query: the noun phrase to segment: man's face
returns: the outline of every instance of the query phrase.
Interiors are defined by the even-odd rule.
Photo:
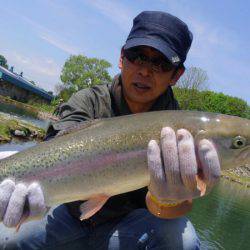
[[[120,59],[119,67],[121,70],[121,74],[125,99],[129,102],[136,103],[147,104],[152,103],[163,93],[164,93],[169,85],[174,85],[179,78],[183,72],[183,70],[178,70],[177,74],[173,75],[175,69],[171,67],[170,71],[156,72],[153,65],[149,63],[143,63],[139,64],[131,61],[127,59],[123,52]],[[150,47],[144,46],[136,47],[141,55],[154,61],[161,59],[165,60],[164,55],[158,51]]]

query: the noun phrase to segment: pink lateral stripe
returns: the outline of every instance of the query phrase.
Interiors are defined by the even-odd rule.
[[[32,180],[40,181],[47,178],[51,178],[56,177],[60,178],[68,176],[73,174],[75,175],[80,174],[84,172],[86,173],[90,171],[97,171],[104,166],[111,165],[119,162],[123,162],[129,159],[145,157],[146,160],[146,150],[140,150],[136,151],[120,153],[113,153],[111,152],[107,154],[103,155],[99,155],[93,159],[89,160],[80,159],[73,161],[69,164],[65,164],[63,163],[56,167],[51,168],[47,169],[40,169],[31,176],[30,171],[23,179],[26,181],[34,181]]]

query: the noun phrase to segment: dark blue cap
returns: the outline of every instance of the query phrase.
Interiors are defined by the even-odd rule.
[[[183,63],[186,59],[187,54],[191,45],[193,37],[186,24],[178,18],[172,15],[165,12],[155,11],[144,11],[134,18],[133,22],[133,26],[127,39],[125,44],[124,49],[128,49],[134,47],[143,45],[152,47],[156,49],[166,56],[169,61],[174,65],[177,66]]]

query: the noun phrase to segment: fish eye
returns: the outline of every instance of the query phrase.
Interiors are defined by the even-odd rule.
[[[237,137],[233,138],[232,144],[232,148],[238,149],[244,147],[246,144],[246,138],[245,138],[241,136],[235,136]]]

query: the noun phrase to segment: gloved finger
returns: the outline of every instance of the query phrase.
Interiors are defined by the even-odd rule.
[[[213,144],[209,140],[205,139],[204,139],[199,142],[198,149],[198,153],[202,170],[204,183],[205,182],[209,187],[211,187],[219,180],[221,172],[219,158],[216,150]]]
[[[147,155],[149,171],[150,172],[151,180],[152,180],[156,182],[160,182],[165,181],[165,174],[162,166],[161,153],[160,149],[157,142],[155,140],[151,140],[148,145]]]
[[[169,185],[183,185],[181,178],[179,166],[178,152],[176,138],[175,132],[172,128],[168,127],[166,127],[162,129],[161,134],[161,146],[165,172],[166,178]]]
[[[184,184],[189,190],[193,191],[197,190],[197,186],[196,177],[198,171],[197,168],[197,163],[195,151],[194,141],[192,136],[190,132],[185,129],[181,129],[177,131],[177,141],[179,156],[179,160],[181,176],[182,180]]]
[[[28,188],[28,193],[27,198],[29,206],[29,213],[30,219],[38,219],[42,217],[45,213],[47,209],[45,203],[43,192],[41,186],[37,183],[32,183]]]
[[[16,185],[15,189],[12,194],[10,198],[8,206],[5,214],[3,220],[4,225],[8,227],[13,227],[17,226],[22,216],[27,193],[27,187],[23,184],[19,183],[21,184]]]
[[[148,188],[152,195],[156,196],[158,200],[164,199],[165,198],[165,194],[167,190],[167,186],[166,181],[165,174],[161,158],[161,151],[156,141],[152,140],[151,140],[148,145],[148,164],[150,176],[150,182]]]
[[[0,185],[0,223],[2,220],[6,210],[11,196],[15,188],[15,182],[9,179],[5,179]]]

